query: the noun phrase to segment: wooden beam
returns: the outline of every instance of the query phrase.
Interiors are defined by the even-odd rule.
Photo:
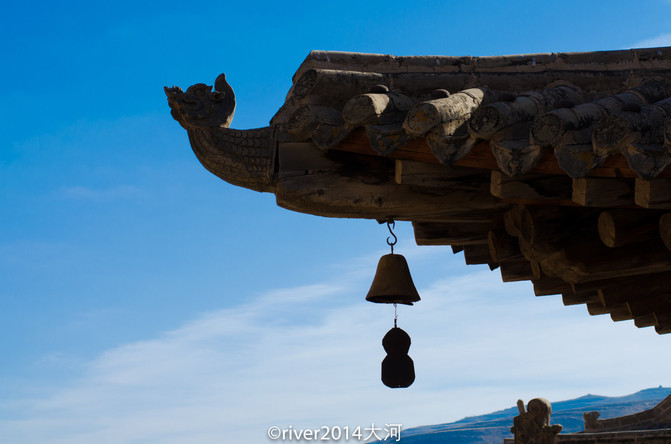
[[[279,146],[280,170],[275,190],[277,204],[281,207],[300,212],[329,217],[350,217],[374,219],[385,219],[392,217],[397,220],[410,220],[435,218],[474,211],[493,212],[506,210],[509,206],[489,194],[489,180],[462,181],[457,178],[437,191],[423,192],[412,186],[394,183],[393,163],[379,157],[359,156],[337,152],[322,153],[314,144],[301,144],[301,151],[293,144],[283,144]],[[297,158],[305,153],[306,159]]]
[[[608,279],[661,272],[671,271],[671,253],[661,243],[654,241],[642,242],[623,249],[611,249],[603,245],[600,240],[588,237],[573,239],[558,252],[544,259],[541,263],[544,272],[558,276],[571,283],[579,283],[602,279]]]
[[[503,262],[518,261],[524,259],[519,247],[517,238],[508,235],[504,232],[500,231],[489,231],[488,236],[488,242],[491,256],[493,260],[500,263]]]
[[[503,224],[505,231],[509,236],[516,237],[521,237],[521,216],[523,207],[520,205],[515,205],[508,211],[504,212],[503,217]]]
[[[668,307],[665,310],[653,313],[655,321],[655,331],[659,334],[667,334],[671,333],[671,311]]]
[[[653,209],[671,209],[671,179],[667,178],[658,178],[650,180],[645,180],[637,178],[635,182],[635,203],[641,207]]]
[[[598,230],[600,238],[605,245],[612,248],[619,247],[636,243],[647,240],[655,239],[659,239],[659,213],[655,211],[630,209],[611,209],[600,213],[598,221]]]
[[[518,209],[520,223],[519,230],[520,234],[519,241],[520,249],[528,260],[540,262],[559,251],[566,242],[567,238],[572,238],[582,236],[589,236],[596,232],[596,213],[588,212],[578,208],[565,208],[537,206],[526,206]],[[554,276],[554,272],[550,271],[546,273]]]
[[[495,269],[497,265],[490,256],[488,244],[482,244],[478,245],[464,245],[464,256],[466,264],[470,265],[475,264],[488,264],[490,267],[490,269]]]
[[[531,264],[522,258],[521,260],[509,262],[504,262],[500,263],[500,271],[503,282],[512,282],[530,280],[534,278],[533,272],[531,268]]]
[[[561,279],[557,278],[548,277],[544,277],[544,278],[532,280],[535,296],[544,296],[567,293],[568,294],[572,294],[572,290],[570,284]]]
[[[603,306],[600,302],[587,302],[586,305],[588,313],[593,316],[607,314],[611,311],[607,308]]]
[[[579,293],[565,292],[562,295],[562,301],[565,306],[584,304],[593,304],[595,307],[600,305],[596,292],[583,292]]]
[[[522,176],[514,177],[510,177],[501,172],[496,170],[491,172],[490,190],[491,194],[501,199],[534,201],[540,204],[552,204],[562,200],[569,201],[572,199],[572,181],[568,176],[560,175],[551,176],[535,174],[529,174]]]
[[[611,178],[604,178],[584,177],[586,178],[573,179],[573,185],[572,200],[577,203],[583,206],[604,207],[631,206],[634,204],[634,184],[631,180]]]
[[[620,305],[613,307],[609,309],[610,316],[613,321],[617,322],[634,319],[630,312],[626,304],[620,304]]]
[[[634,317],[634,323],[638,328],[642,328],[654,326],[655,325],[655,321],[654,314],[651,313],[643,315]]]
[[[461,178],[481,175],[485,178],[487,174],[492,174],[487,170],[450,166],[446,165],[396,159],[395,162],[395,183],[400,184],[414,186],[433,188],[439,188],[449,186],[451,181],[456,178]]]
[[[638,317],[658,312],[663,312],[671,309],[671,301],[670,296],[667,292],[666,294],[656,295],[644,298],[638,298],[630,300],[626,303],[633,317]]]
[[[451,223],[429,222],[412,222],[413,226],[417,245],[458,245],[462,246],[471,245],[488,245],[488,234],[492,227],[491,220],[484,223]]]
[[[669,282],[671,282],[671,272],[665,272],[661,273],[640,275],[610,280],[608,285],[602,286],[597,290],[600,296],[602,303],[606,306],[612,306],[632,300],[644,300],[655,295],[668,292],[669,286]],[[588,287],[589,283],[579,285]]]

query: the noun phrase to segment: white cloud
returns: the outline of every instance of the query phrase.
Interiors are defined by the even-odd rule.
[[[632,324],[613,324],[609,319],[588,317],[583,307],[563,308],[559,297],[534,298],[528,284],[501,284],[498,273],[463,267],[461,257],[435,250],[412,260],[418,268],[459,267],[470,274],[442,280],[420,289],[423,300],[413,307],[399,307],[399,323],[413,338],[410,354],[415,363],[417,378],[411,389],[390,390],[379,382],[380,363],[385,355],[379,341],[392,324],[393,308],[362,302],[370,278],[356,274],[345,275],[335,284],[329,282],[270,292],[237,307],[207,313],[157,337],[107,350],[84,366],[86,376],[34,398],[4,402],[4,409],[13,409],[13,417],[0,422],[0,429],[7,442],[36,443],[234,443],[265,442],[267,427],[367,426],[371,424],[400,423],[407,427],[442,422],[512,406],[516,400],[542,396],[556,401],[588,393],[623,394],[645,387],[669,383],[666,369],[671,364],[662,342],[652,331],[638,331]],[[648,356],[660,356],[655,366],[647,366]]]
[[[666,33],[668,34],[664,34],[651,38],[642,40],[628,47],[630,48],[653,48],[658,47],[671,46],[671,33]]]

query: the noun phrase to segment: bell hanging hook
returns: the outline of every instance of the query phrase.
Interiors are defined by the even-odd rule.
[[[395,220],[391,219],[387,221],[387,226],[391,236],[386,239],[387,244],[391,247],[391,254],[395,253],[394,252],[394,246],[397,242],[398,238],[397,237],[392,230],[395,228]],[[393,241],[391,241],[390,238],[393,237]]]

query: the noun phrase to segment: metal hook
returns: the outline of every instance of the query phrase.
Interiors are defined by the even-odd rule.
[[[396,244],[398,239],[396,235],[393,233],[392,229],[395,228],[395,221],[390,219],[387,223],[388,229],[391,235],[394,239],[392,243],[392,241],[390,241],[390,237],[387,237],[386,241],[389,246],[390,244],[391,250],[392,255],[393,253],[394,245]]]
[[[397,304],[395,303],[393,304],[395,312],[394,317],[394,326],[396,329],[397,325],[397,317],[398,319],[397,310]]]

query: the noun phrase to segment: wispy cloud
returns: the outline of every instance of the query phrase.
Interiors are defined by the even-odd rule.
[[[647,39],[642,40],[631,45],[630,48],[651,48],[658,47],[671,46],[671,33],[666,33]]]
[[[380,341],[392,324],[393,308],[362,302],[368,279],[344,274],[336,283],[326,282],[269,292],[238,306],[204,314],[158,336],[107,350],[83,367],[85,376],[34,398],[5,401],[1,409],[15,412],[0,423],[2,433],[10,442],[35,443],[103,443],[136,442],[176,443],[263,442],[268,426],[316,427],[320,425],[365,426],[394,422],[407,426],[443,422],[512,405],[518,397],[544,396],[556,400],[590,392],[621,394],[649,385],[670,384],[666,370],[671,362],[654,332],[638,330],[630,324],[613,324],[609,319],[591,318],[582,310],[565,309],[557,298],[534,298],[527,284],[501,284],[497,272],[477,271],[437,281],[420,289],[423,300],[413,307],[399,307],[399,324],[413,339],[410,355],[415,361],[417,380],[408,390],[389,390],[379,382],[380,363],[384,356]],[[437,257],[415,258],[418,267],[432,267]],[[441,262],[456,267],[462,258],[443,255]],[[652,355],[661,357],[656,366],[641,365]]]

